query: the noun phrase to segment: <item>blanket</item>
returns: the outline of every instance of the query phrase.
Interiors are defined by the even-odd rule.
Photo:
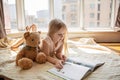
[[[47,62],[45,64],[41,64],[35,63],[34,64],[32,68],[28,70],[22,70],[17,66],[15,64],[15,58],[16,52],[14,52],[9,49],[4,49],[0,50],[0,75],[2,75],[11,79],[16,80],[63,80],[63,79],[48,72],[46,71],[49,69],[53,67],[54,67],[51,63]],[[85,80],[119,80],[120,78],[120,56],[116,54],[113,54],[117,52],[112,51],[108,53],[102,53],[102,52],[98,54],[99,53],[94,54],[90,53],[86,53],[82,51],[77,52],[77,51],[75,52],[72,52],[68,55],[74,57],[80,57],[78,58],[87,60],[91,61],[95,61],[96,60],[105,62],[105,64],[101,67],[96,70],[91,74],[84,79]],[[73,50],[74,51],[74,48],[70,48]]]

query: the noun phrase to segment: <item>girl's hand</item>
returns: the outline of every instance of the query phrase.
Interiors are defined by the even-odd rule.
[[[61,53],[57,53],[59,54],[56,54],[56,57],[59,59],[64,61],[65,62],[67,58],[66,56]]]
[[[58,69],[62,69],[63,67],[64,61],[62,60],[57,60],[56,64],[55,62],[55,67]]]
[[[60,54],[58,54],[56,55],[58,59],[63,60],[65,62],[67,58],[65,57],[67,56]]]
[[[61,60],[67,61],[65,60],[67,59],[65,55],[61,55]]]

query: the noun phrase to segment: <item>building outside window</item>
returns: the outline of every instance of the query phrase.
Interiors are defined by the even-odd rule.
[[[21,15],[25,20],[25,25],[21,27],[23,27],[25,29],[26,26],[30,26],[32,24],[36,24],[39,30],[44,31],[42,32],[47,31],[48,24],[50,20],[54,18],[58,18],[64,21],[68,27],[69,31],[80,31],[84,29],[89,31],[91,29],[95,30],[99,28],[99,30],[105,30],[103,29],[109,30],[113,30],[114,25],[110,23],[114,23],[115,16],[112,15],[115,14],[116,16],[117,11],[120,1],[120,0],[2,0],[4,1],[4,5],[5,19],[6,31],[9,33],[14,32],[11,30],[18,30],[18,25],[21,23],[17,22],[20,19],[16,17],[20,15],[17,13],[17,11],[22,8],[17,8],[18,4],[16,4],[16,1],[20,1],[19,2],[23,1],[23,5],[19,5],[19,7],[23,7],[24,9],[24,14]],[[99,23],[99,27],[98,25]],[[113,4],[114,3],[116,4]],[[111,22],[112,21],[114,22]],[[81,28],[82,27],[84,28]]]
[[[100,20],[100,13],[98,13],[97,16],[97,20]]]
[[[85,27],[83,28],[87,30],[92,29],[99,29],[97,28],[105,30],[103,29],[107,28],[105,29],[111,29],[111,27],[109,23],[110,21],[111,23],[111,18],[109,16],[110,13],[112,13],[112,9],[109,7],[111,3],[111,0],[101,0],[99,4],[97,1],[98,0],[91,0],[87,1],[89,0],[84,0],[84,20],[83,18],[84,22],[83,20],[84,24],[83,26]],[[95,10],[91,10],[88,4],[93,4],[98,5],[93,9]],[[89,26],[89,24],[90,22],[94,22],[96,24],[95,27],[93,27]],[[94,13],[95,17],[93,19],[93,17],[91,13]],[[99,26],[97,26],[98,21],[99,23],[100,23]],[[91,17],[89,17],[90,14]],[[97,21],[95,20],[99,20]]]
[[[25,25],[29,25],[36,24],[36,26],[38,27],[38,31],[39,30],[45,31],[45,30],[47,27],[48,22],[50,18],[49,15],[49,7],[48,0],[24,0],[25,12],[25,22],[26,20]],[[36,6],[33,6],[34,5]]]
[[[90,4],[90,9],[94,9],[95,8],[95,4]]]
[[[100,4],[98,4],[98,11],[100,11]]]
[[[90,18],[94,18],[94,13],[90,13]]]
[[[74,4],[70,6],[71,8],[71,12],[77,11],[76,10],[76,4]]]
[[[54,0],[54,18],[60,18],[61,19],[67,24],[69,31],[74,30],[72,31],[78,30],[78,27],[80,30],[79,26],[80,28],[79,23],[79,13],[80,9],[78,4],[78,0]],[[64,13],[64,18],[63,16]]]

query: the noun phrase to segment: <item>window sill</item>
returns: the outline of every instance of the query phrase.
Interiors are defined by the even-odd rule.
[[[70,39],[79,38],[94,38],[96,42],[120,42],[120,32],[116,32],[110,31],[108,32],[74,32],[76,33],[73,32],[68,34],[68,36]]]
[[[107,32],[94,32],[86,31],[82,31],[80,32],[68,32],[68,37],[69,39],[80,38],[94,38],[96,42],[120,42],[120,32],[109,31]],[[17,32],[19,33],[15,33],[7,34],[8,37],[19,38],[23,36],[24,32]],[[46,36],[47,32],[42,32],[41,37],[44,38]]]

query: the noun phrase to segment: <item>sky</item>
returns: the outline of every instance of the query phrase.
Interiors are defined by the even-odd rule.
[[[24,1],[25,6],[25,10],[27,10],[27,13],[31,15],[36,15],[36,11],[43,10],[48,10],[48,1],[50,0],[24,0],[25,2]],[[15,0],[8,0],[8,3],[11,4],[15,4]]]

